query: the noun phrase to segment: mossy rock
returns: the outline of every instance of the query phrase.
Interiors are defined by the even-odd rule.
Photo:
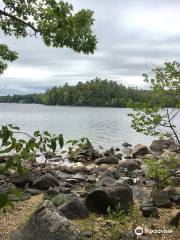
[[[52,201],[54,205],[58,207],[59,206],[70,200],[71,196],[71,194],[63,194],[61,193],[57,195],[58,196],[53,197]]]

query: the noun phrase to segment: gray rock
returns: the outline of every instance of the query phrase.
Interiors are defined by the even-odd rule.
[[[146,206],[142,206],[141,209],[143,216],[147,218],[148,217],[153,217],[158,218],[158,209],[156,207],[152,206],[153,207]]]
[[[54,188],[50,187],[47,192],[47,194],[51,196],[55,196],[59,194],[59,189],[58,188]]]
[[[89,175],[87,178],[86,182],[91,183],[96,183],[97,181],[96,180],[96,176],[94,175]]]
[[[125,160],[121,160],[119,163],[119,166],[125,168],[129,169],[128,170],[128,171],[132,171],[138,169],[140,169],[140,167],[138,163],[134,160],[128,159],[123,159]]]
[[[75,179],[79,181],[85,181],[85,179],[86,179],[84,175],[79,173],[75,173],[77,174],[71,176],[71,179]]]
[[[120,173],[118,169],[116,168],[111,168],[110,171],[112,177],[117,180],[120,178]]]
[[[58,180],[53,176],[49,173],[47,173],[43,175],[36,178],[33,184],[33,188],[34,187],[40,190],[45,190],[49,189],[49,187],[57,185],[59,185]]]
[[[23,187],[27,185],[27,184],[31,186],[32,186],[34,177],[32,174],[25,174],[27,175],[20,176],[16,176],[10,179],[11,183],[17,186],[18,187]]]
[[[95,212],[99,214],[103,214],[107,213],[107,210],[109,206],[109,198],[107,192],[105,190],[99,189],[100,190],[95,190],[93,191],[89,194],[88,195],[85,200],[85,205],[86,203],[87,209],[91,212]]]
[[[116,153],[115,152],[114,148],[109,148],[111,149],[107,150],[104,152],[104,156],[112,156]]]
[[[60,187],[59,190],[60,193],[68,194],[71,193],[71,188],[67,187]]]
[[[170,199],[171,201],[178,205],[180,204],[180,194],[177,194],[170,197]]]
[[[33,196],[40,194],[42,192],[40,190],[29,188],[28,189],[27,187],[26,192],[31,194]]]
[[[110,187],[115,186],[113,185],[117,182],[116,181],[113,177],[109,176],[105,176],[103,177],[99,180],[98,185],[102,187]]]
[[[154,217],[158,218],[158,210],[154,205],[154,203],[149,201],[147,201],[143,202],[140,206],[140,210],[141,210],[144,217]]]
[[[117,147],[116,146],[115,151],[120,151],[120,149],[121,148]]]
[[[88,211],[83,201],[78,198],[73,197],[70,201],[69,201],[65,203],[58,208],[59,212],[59,213],[63,214],[66,218],[71,219],[80,219],[87,218],[89,215]]]
[[[64,217],[59,215],[57,211],[54,210],[52,204],[48,204],[51,206],[43,206],[38,209],[33,215],[25,226],[16,234],[10,239],[15,240],[51,240],[49,239],[56,240],[79,240],[80,238],[79,232],[75,226]]]
[[[15,188],[15,185],[11,183],[9,183],[5,182],[1,184],[0,187],[0,192],[5,193],[11,192],[11,190]]]
[[[107,213],[108,206],[109,207],[113,210],[120,209],[126,211],[128,211],[130,205],[133,204],[133,197],[132,190],[129,186],[121,185],[123,186],[113,187],[109,189],[108,188],[100,189],[95,190],[88,194],[88,195],[85,200],[85,203],[89,211],[95,212],[100,214],[104,214]]]
[[[146,146],[141,144],[136,144],[138,145],[135,145],[132,151],[132,157],[135,158],[139,156],[143,156],[147,154],[149,153],[147,152],[149,152],[147,147]]]
[[[121,145],[126,148],[127,147],[131,147],[132,145],[126,142],[125,142]]]
[[[121,184],[125,185],[123,184],[128,185],[134,185],[134,182],[132,178],[128,177],[121,177],[120,179],[116,181],[115,186],[116,186],[120,185],[118,184],[123,185]]]
[[[169,139],[165,140],[166,139],[162,139],[158,140],[155,140],[151,143],[150,148],[153,152],[162,152],[163,150],[168,148],[175,144],[174,140],[173,139]]]
[[[123,185],[121,186],[114,187],[109,191],[108,192],[109,200],[109,204],[110,208],[116,210],[116,209],[120,209],[126,212],[127,212],[131,204],[133,204],[133,195],[132,190],[129,186]]]
[[[63,180],[67,180],[66,179],[71,177],[71,174],[66,173],[59,171],[56,172],[56,173],[59,179]]]
[[[152,197],[154,202],[157,207],[159,207],[170,208],[172,206],[172,202],[171,204],[169,193],[166,191],[162,191],[164,190],[160,191],[153,192]]]
[[[141,201],[147,197],[148,197],[148,194],[149,196],[147,189],[145,187],[137,186],[139,185],[136,185],[132,186],[133,195],[133,199],[136,200]]]
[[[119,159],[113,156],[107,156],[109,157],[100,158],[96,159],[95,162],[97,165],[104,164],[118,164],[119,163]]]

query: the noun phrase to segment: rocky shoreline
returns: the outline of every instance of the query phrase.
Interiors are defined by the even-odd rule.
[[[166,140],[154,140],[149,148],[145,145],[139,144],[133,147],[128,143],[124,143],[122,147],[112,148],[103,152],[99,152],[98,150],[85,148],[76,156],[70,160],[77,163],[69,166],[65,165],[53,165],[53,159],[48,159],[50,160],[46,167],[41,172],[42,164],[36,162],[32,164],[32,172],[21,177],[16,176],[0,182],[0,192],[8,192],[15,186],[23,190],[22,195],[18,198],[14,197],[14,201],[22,201],[30,198],[35,195],[44,194],[44,202],[36,211],[32,216],[30,220],[23,228],[13,235],[11,239],[23,240],[28,239],[42,240],[51,239],[71,240],[82,239],[95,239],[92,233],[86,233],[79,230],[72,224],[72,220],[88,218],[91,213],[95,213],[101,215],[106,215],[110,209],[112,211],[123,211],[128,214],[129,207],[137,203],[139,207],[139,210],[144,218],[159,218],[159,209],[164,208],[169,209],[174,208],[179,209],[180,199],[180,146],[176,144],[172,139]],[[175,157],[179,160],[175,168],[175,174],[171,176],[173,186],[167,186],[163,189],[156,191],[152,191],[152,187],[156,184],[153,178],[148,178],[146,160],[149,159],[156,161],[170,157]],[[173,219],[169,219],[169,226],[176,228],[179,226],[180,212],[177,212]],[[57,161],[58,157],[54,159]]]

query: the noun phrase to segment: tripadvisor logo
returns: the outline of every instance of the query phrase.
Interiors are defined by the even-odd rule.
[[[157,234],[170,234],[174,231],[173,230],[163,229],[156,229],[150,230],[152,229],[145,229],[144,231],[142,227],[136,227],[134,231],[137,236],[140,236],[144,234],[142,233]]]
[[[143,228],[139,227],[138,227],[134,230],[136,235],[138,236],[143,235],[143,231],[144,233]]]

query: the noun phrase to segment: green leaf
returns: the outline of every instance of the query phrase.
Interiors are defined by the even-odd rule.
[[[44,131],[44,135],[50,137],[51,137],[51,135],[48,131]]]
[[[64,146],[64,139],[62,134],[60,134],[58,138],[59,144],[61,148]]]
[[[10,157],[6,163],[5,168],[5,169],[9,169],[12,168],[14,161],[13,157]]]
[[[56,139],[51,139],[51,148],[53,151],[54,152],[55,152],[57,144],[56,146]]]
[[[8,195],[5,193],[1,193],[0,191],[0,209],[4,207],[5,207],[8,202]]]
[[[38,137],[41,136],[40,131],[35,131],[34,133],[34,137]]]
[[[18,153],[22,150],[23,146],[21,143],[17,143],[15,147],[17,153]]]

